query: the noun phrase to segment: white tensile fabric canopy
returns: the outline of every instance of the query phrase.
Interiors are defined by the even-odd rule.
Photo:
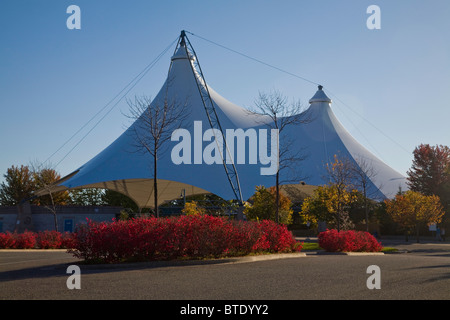
[[[291,137],[293,141],[291,147],[293,152],[299,151],[305,155],[305,160],[295,164],[304,176],[303,181],[310,185],[322,185],[327,183],[325,163],[333,162],[335,154],[347,157],[353,161],[362,159],[372,167],[377,174],[369,181],[376,191],[375,198],[392,197],[401,188],[407,190],[405,177],[398,173],[375,156],[354,139],[340,123],[331,109],[331,101],[320,86],[319,89],[309,101],[310,105],[306,112],[311,122],[288,126],[283,133]],[[61,180],[52,187],[52,192],[70,189],[91,188],[106,188],[120,192],[130,197],[140,208],[153,206],[153,159],[151,155],[133,150],[136,145],[134,131],[141,119],[137,119],[123,134],[91,160]],[[225,171],[223,163],[206,164],[204,159],[201,164],[191,163],[174,164],[171,151],[181,141],[167,141],[168,151],[158,157],[158,193],[159,203],[179,198],[183,190],[187,196],[196,194],[213,193],[227,200],[236,198]],[[192,151],[198,150],[194,143],[200,143],[202,150],[212,142],[196,140],[193,124],[201,125],[203,131],[211,129],[195,77],[201,77],[192,68],[193,59],[182,44],[171,59],[172,64],[166,81],[152,104],[163,103],[168,96],[179,101],[186,101],[189,111],[187,122],[191,125],[186,128],[192,135]],[[209,93],[223,130],[229,129],[256,130],[267,128],[267,117],[251,114],[245,109],[228,101],[208,86]],[[239,179],[242,197],[245,201],[254,194],[256,186],[263,185],[267,187],[275,185],[275,175],[261,175],[261,167],[269,167],[260,163],[249,163],[249,154],[246,150],[246,162],[241,164],[234,162]],[[288,169],[280,171],[281,181],[291,174]],[[35,195],[44,194],[47,190],[43,190]]]

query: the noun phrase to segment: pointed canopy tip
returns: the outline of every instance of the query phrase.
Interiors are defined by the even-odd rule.
[[[172,61],[180,59],[188,59],[188,55],[191,60],[195,60],[194,56],[189,53],[188,54],[188,50],[186,46],[186,43],[183,36],[180,42],[177,50],[173,56],[171,58]]]
[[[180,44],[181,46],[185,46],[185,41],[186,35],[185,30],[182,30],[180,34]]]
[[[321,85],[318,86],[318,90],[315,94],[309,101],[310,104],[320,102],[332,103],[332,100],[327,96],[323,90],[323,86]]]

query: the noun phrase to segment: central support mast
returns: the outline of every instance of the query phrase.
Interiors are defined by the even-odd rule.
[[[212,129],[217,129],[222,134],[222,138],[226,154],[231,155],[226,142],[224,133],[217,114],[214,103],[210,95],[209,90],[200,66],[198,58],[184,30],[181,33],[175,52],[180,46],[185,48],[187,57],[193,57],[193,59],[189,59],[191,67],[202,101],[210,125]],[[230,156],[227,158],[231,159],[231,163],[227,163],[226,159],[223,154],[219,145],[220,156],[221,156],[226,174],[234,194],[240,205],[243,205],[243,200],[237,171],[234,163],[234,159]],[[218,143],[217,136],[214,140]]]

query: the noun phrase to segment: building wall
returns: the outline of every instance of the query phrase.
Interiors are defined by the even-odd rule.
[[[16,212],[14,213],[9,214],[5,214],[0,212],[0,232],[13,231],[14,231],[17,219],[17,209],[16,207],[12,207],[14,208]]]
[[[124,208],[120,207],[98,206],[61,206],[57,208],[57,219],[58,231],[62,232],[66,231],[73,232],[78,224],[86,223],[88,219],[90,220],[102,222],[103,221],[112,221],[120,212]],[[48,209],[44,207],[35,206],[31,206],[31,213],[32,220],[30,224],[30,231],[38,232],[48,230],[55,230],[54,214]],[[0,207],[0,232],[15,232],[18,213],[18,206],[4,207]]]

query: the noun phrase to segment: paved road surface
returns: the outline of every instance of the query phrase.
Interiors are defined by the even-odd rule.
[[[380,256],[360,256],[322,255],[312,252],[303,257],[244,263],[219,263],[207,264],[203,263],[185,264],[133,264],[121,267],[113,266],[83,266],[79,261],[63,251],[0,251],[0,299],[148,299],[179,300],[254,299],[283,300],[328,299],[405,299],[409,300],[424,299],[450,299],[450,243],[422,243],[395,241],[391,244],[410,252],[401,254],[388,254]],[[78,264],[81,269],[81,290],[68,290],[66,283],[69,276],[66,272],[69,264]],[[372,264],[380,267],[381,289],[368,289],[366,283],[369,276],[366,269]]]

